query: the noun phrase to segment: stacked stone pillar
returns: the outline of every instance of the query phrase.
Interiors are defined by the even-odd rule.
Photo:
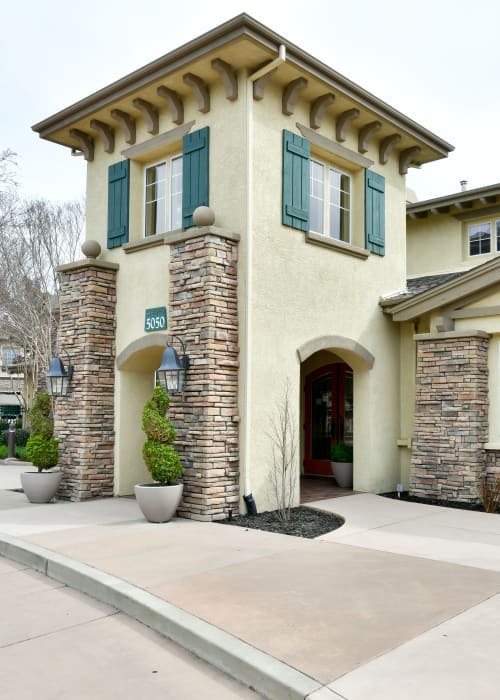
[[[485,445],[488,439],[488,335],[481,331],[462,333],[452,331],[416,336],[417,349],[415,426],[411,468],[410,493],[416,496],[441,500],[450,500],[474,503],[478,501],[478,489],[486,470]]]
[[[118,265],[94,260],[87,260],[62,266],[59,270],[61,283],[58,352],[66,366],[69,356],[74,367],[74,373],[69,395],[55,400],[55,433],[60,441],[60,464],[63,468],[64,475],[58,496],[75,501],[113,495],[114,459],[114,396],[116,276]]]
[[[173,396],[169,415],[177,431],[176,447],[185,465],[183,474],[184,490],[182,505],[178,512],[181,516],[207,521],[226,517],[230,509],[237,512],[239,500],[238,399],[238,367],[237,238],[212,226],[188,231],[170,242],[170,292],[169,337],[180,354],[180,345],[175,341],[174,335],[182,339],[191,363],[187,376],[185,390],[182,396]]]

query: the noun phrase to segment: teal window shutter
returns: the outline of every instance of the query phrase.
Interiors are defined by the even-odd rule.
[[[129,202],[130,160],[124,160],[110,166],[108,170],[108,227],[107,246],[109,249],[121,246],[129,241]]]
[[[182,211],[183,227],[189,227],[193,225],[193,212],[199,206],[208,206],[209,202],[209,126],[188,134],[183,137],[183,178],[182,201]]]
[[[282,208],[282,224],[304,231],[309,231],[310,168],[310,143],[305,139],[284,129],[283,136]]]
[[[365,241],[366,249],[376,254],[383,256],[385,255],[385,178],[382,176],[370,170],[365,170]]]

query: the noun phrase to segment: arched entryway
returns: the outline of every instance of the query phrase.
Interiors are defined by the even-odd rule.
[[[356,451],[356,431],[362,418],[362,407],[358,414],[358,421],[355,420],[356,403],[363,391],[363,378],[374,363],[374,358],[366,348],[351,339],[340,336],[323,336],[313,340],[300,348],[298,352],[301,363],[301,390],[302,457],[301,461],[302,493],[302,501],[315,500],[307,497],[306,488],[318,493],[318,499],[329,497],[328,494],[336,485],[332,471],[330,454],[332,445],[339,442],[352,445]],[[357,460],[354,456],[354,468]]]
[[[142,407],[153,391],[155,370],[160,364],[162,353],[166,344],[167,336],[160,333],[152,333],[129,344],[117,357],[116,396],[116,437],[115,460],[115,494],[123,496],[133,494],[134,484],[151,480],[142,458],[142,448],[145,438],[141,425]]]
[[[307,374],[304,379],[305,402],[304,407],[304,458],[303,462],[305,475],[331,475],[331,448],[334,443],[353,444],[353,369],[341,360],[320,367]]]

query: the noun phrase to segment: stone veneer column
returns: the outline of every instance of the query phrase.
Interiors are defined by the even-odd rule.
[[[484,446],[488,438],[488,335],[482,331],[458,333],[454,331],[416,336],[417,348],[415,426],[412,456],[410,484],[410,494],[422,497],[469,502],[477,502],[479,485],[486,468]]]
[[[176,447],[185,465],[183,473],[184,493],[179,515],[199,520],[213,520],[226,517],[229,509],[238,510],[239,498],[238,397],[238,366],[237,249],[237,237],[212,227],[188,230],[171,240],[169,336],[180,336],[184,344],[191,363],[183,396],[173,396],[169,415],[177,431]],[[174,339],[174,346],[181,351]]]
[[[63,351],[68,354],[74,367],[74,374],[69,395],[55,400],[55,433],[60,441],[60,464],[65,471],[59,493],[61,497],[77,501],[99,496],[112,496],[114,471],[114,396],[116,276],[118,265],[94,260],[85,260],[59,267],[61,283],[58,351],[66,366],[67,358]]]

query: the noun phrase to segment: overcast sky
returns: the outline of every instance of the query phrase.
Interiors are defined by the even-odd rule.
[[[19,0],[1,3],[0,71],[1,119],[0,151],[8,147],[18,153],[19,169],[18,178],[25,195],[61,200],[83,196],[85,188],[85,161],[71,156],[68,148],[40,140],[30,126],[244,11],[456,147],[448,158],[410,171],[407,181],[421,200],[460,191],[459,180],[468,179],[469,189],[499,182],[500,145],[498,137],[500,114],[500,53],[498,46],[500,7],[498,0],[421,0],[409,3],[404,0],[324,0],[276,2],[257,0],[251,2],[191,0],[180,4],[163,0],[87,0],[83,3],[70,3],[66,0]]]

